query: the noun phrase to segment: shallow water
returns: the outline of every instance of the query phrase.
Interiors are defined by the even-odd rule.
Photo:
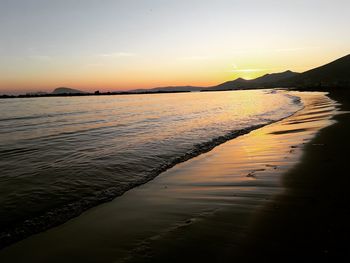
[[[266,90],[248,91],[116,96],[67,97],[0,100],[0,116],[0,232],[21,225],[25,219],[40,218],[34,221],[24,221],[32,230],[34,224],[38,230],[53,221],[59,223],[94,205],[112,198],[139,184],[143,183],[175,164],[210,149],[211,145],[216,145],[258,126],[275,121],[290,115],[302,107],[298,99],[285,93]]]
[[[310,92],[302,93],[290,93],[301,97],[303,109],[289,117],[225,143],[206,153],[179,164],[163,173],[150,182],[129,191],[122,196],[112,201],[93,208],[60,226],[30,237],[0,251],[0,261],[8,262],[26,262],[28,258],[36,262],[187,262],[233,262],[226,254],[233,255],[247,232],[257,210],[264,208],[267,203],[273,202],[275,195],[284,191],[283,174],[297,163],[302,153],[303,146],[312,139],[319,130],[333,123],[332,116],[337,113],[336,104],[323,93]],[[312,147],[323,147],[318,144]]]

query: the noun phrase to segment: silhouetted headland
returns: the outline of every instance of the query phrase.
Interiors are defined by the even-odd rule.
[[[53,90],[52,94],[83,94],[87,92],[85,92],[80,90],[64,87],[59,87]]]

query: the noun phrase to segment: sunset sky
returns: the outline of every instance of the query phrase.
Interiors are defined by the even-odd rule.
[[[96,90],[109,91],[172,85],[188,85],[209,86],[240,77],[250,79],[267,73],[291,70],[301,72],[320,65],[350,53],[350,1],[346,0],[294,0],[290,1],[232,0],[175,0],[52,0],[0,0],[0,93],[14,93],[32,91],[50,91],[59,86],[65,86],[90,91]]]

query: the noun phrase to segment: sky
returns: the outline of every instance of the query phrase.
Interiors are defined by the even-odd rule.
[[[55,87],[64,86],[89,91],[112,91],[175,85],[209,86],[240,77],[250,79],[269,73],[290,70],[301,72],[326,63],[350,53],[350,0],[325,0],[278,0],[148,0],[0,0],[0,94],[42,91],[52,91]]]

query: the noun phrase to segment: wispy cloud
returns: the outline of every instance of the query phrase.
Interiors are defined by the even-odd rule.
[[[316,49],[320,47],[318,46],[309,46],[307,47],[298,47],[282,48],[274,50],[277,52],[291,52],[310,49]]]
[[[137,55],[135,53],[127,52],[111,52],[113,53],[108,53],[100,54],[99,57],[112,58],[116,58],[129,57],[133,57]]]
[[[96,68],[105,66],[105,64],[101,63],[88,63],[90,64],[86,64],[85,67],[90,68]]]
[[[237,69],[229,70],[229,72],[234,72],[239,73],[246,72],[244,73],[255,72],[268,71],[269,69],[258,68],[255,68],[251,69]]]
[[[178,59],[183,60],[208,60],[214,58],[210,56],[189,56],[187,57],[181,57]]]
[[[27,57],[30,59],[42,61],[46,61],[51,60],[51,57],[50,56],[42,55],[32,55]]]
[[[320,49],[320,46],[309,46],[299,47],[295,47],[291,46],[293,47],[282,47],[270,48],[256,47],[244,48],[232,50],[231,53],[233,55],[242,54],[246,54],[250,55],[255,54],[260,54],[272,52],[278,52],[276,53],[282,52],[280,53],[284,52],[288,53],[289,52],[296,52],[306,50]]]

